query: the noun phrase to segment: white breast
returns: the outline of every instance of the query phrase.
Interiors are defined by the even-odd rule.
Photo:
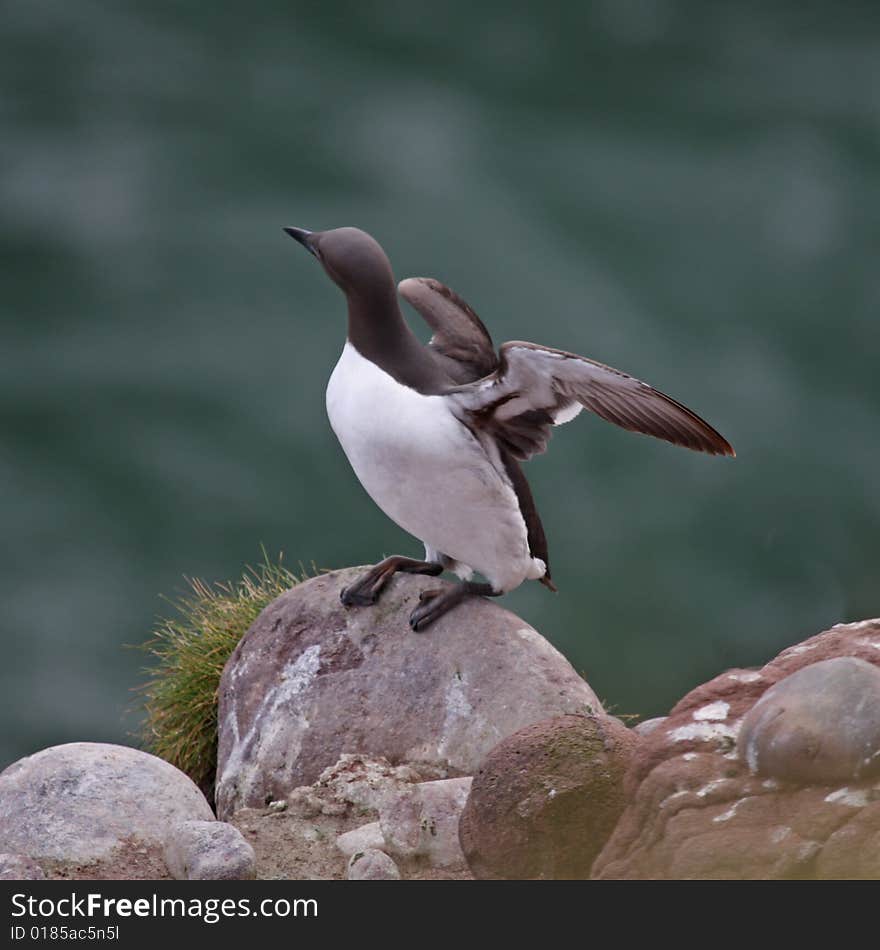
[[[528,550],[526,527],[515,495],[506,476],[498,472],[469,430],[452,414],[443,396],[425,396],[399,383],[347,343],[327,386],[327,410],[332,427],[361,483],[378,506],[399,525],[427,545],[477,570],[499,589],[510,590],[527,577],[542,576]]]

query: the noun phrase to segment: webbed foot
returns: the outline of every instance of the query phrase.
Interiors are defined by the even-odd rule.
[[[344,588],[340,594],[340,600],[346,607],[369,606],[377,601],[382,591],[396,572],[401,572],[434,575],[442,574],[443,566],[435,562],[417,560],[401,556],[390,556],[369,570],[348,587]]]
[[[409,623],[413,632],[420,632],[470,596],[500,596],[502,592],[494,590],[491,585],[466,581],[446,588],[427,589],[420,594],[419,604],[411,613]]]

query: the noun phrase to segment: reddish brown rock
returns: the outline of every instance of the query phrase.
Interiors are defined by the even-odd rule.
[[[656,717],[641,722],[632,727],[634,732],[643,736],[648,735],[664,723],[667,717]]]
[[[603,715],[568,715],[549,719],[520,730],[493,748],[476,774],[459,826],[462,849],[473,873],[477,878],[544,879],[587,879],[594,859],[613,829],[624,806],[623,777],[641,739],[616,719]]]
[[[397,575],[374,607],[346,608],[339,602],[340,591],[360,573],[358,568],[318,576],[286,592],[263,611],[236,648],[223,673],[219,695],[217,805],[221,819],[244,807],[264,807],[269,801],[285,799],[296,787],[309,785],[346,753],[427,767],[436,777],[470,775],[497,742],[524,726],[553,715],[602,708],[593,691],[556,649],[520,618],[485,598],[471,598],[421,634],[413,634],[407,621],[421,591],[442,582],[428,577]]]
[[[880,880],[880,801],[875,800],[862,807],[844,824],[829,837],[819,855],[817,865],[817,876],[824,879],[851,879]]]
[[[753,773],[739,741],[743,720],[771,687],[800,670],[836,657],[853,657],[880,668],[880,619],[835,627],[786,650],[760,670],[731,670],[696,688],[676,705],[665,722],[644,738],[625,781],[629,803],[593,868],[594,878],[813,878],[870,876],[878,866],[877,845],[880,828],[880,783],[858,767],[842,745],[838,762],[849,761],[853,780],[843,782],[841,770],[822,773],[839,777],[804,785],[804,773],[795,770],[790,781]],[[857,699],[839,710],[843,720],[865,714],[860,726],[870,731],[873,712],[870,702],[860,709]],[[854,725],[827,715],[819,719],[825,732],[838,728],[844,738]],[[831,666],[833,676],[852,664]],[[791,750],[804,751],[797,743],[789,743]]]

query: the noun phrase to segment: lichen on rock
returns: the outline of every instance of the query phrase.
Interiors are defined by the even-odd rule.
[[[544,720],[516,732],[493,749],[476,773],[460,825],[461,847],[476,878],[587,879],[594,859],[613,830],[625,805],[624,778],[641,737],[612,716],[595,715],[567,715]]]

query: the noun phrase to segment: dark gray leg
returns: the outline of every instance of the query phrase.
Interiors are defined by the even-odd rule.
[[[444,567],[439,563],[418,560],[401,556],[390,556],[372,568],[358,579],[350,586],[341,590],[340,599],[345,606],[369,606],[376,602],[381,592],[396,572],[423,574],[435,576],[443,573]]]
[[[490,584],[465,581],[450,587],[425,590],[420,596],[420,605],[415,608],[410,617],[410,627],[418,633],[470,596],[500,596],[504,592],[494,590]]]

